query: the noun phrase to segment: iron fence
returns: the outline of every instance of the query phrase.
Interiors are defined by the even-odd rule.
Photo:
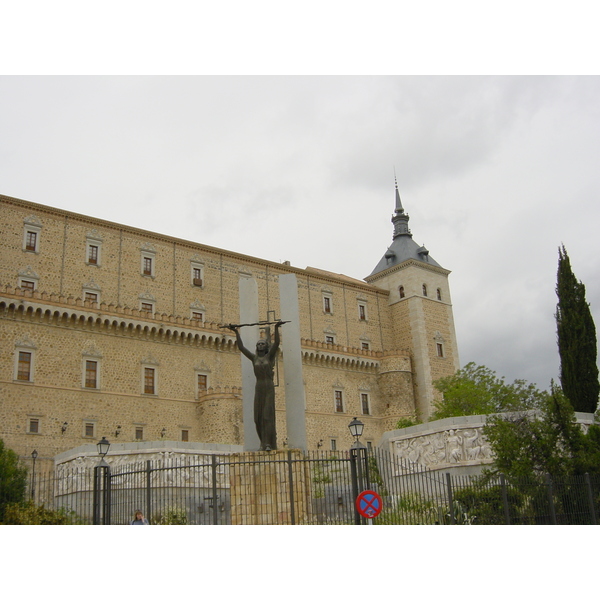
[[[248,455],[198,455],[139,462],[125,466],[65,469],[50,476],[37,476],[35,482],[30,481],[26,496],[48,508],[61,511],[73,524],[128,524],[139,508],[153,524],[221,525],[226,524],[363,524],[367,522],[355,509],[355,498],[364,489],[375,490],[382,498],[383,510],[373,520],[373,524],[596,524],[600,502],[600,478],[587,475],[560,480],[544,477],[533,480],[509,480],[504,477],[458,476],[432,471],[383,451],[362,449],[348,452],[308,452],[290,451]],[[0,480],[0,504],[4,487]]]

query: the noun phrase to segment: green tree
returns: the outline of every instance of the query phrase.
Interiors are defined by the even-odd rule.
[[[27,468],[21,465],[17,454],[12,450],[6,447],[3,441],[0,438],[0,522],[3,522],[6,505],[12,503],[24,501],[26,487],[27,475]]]
[[[559,249],[559,256],[556,291],[558,298],[556,315],[558,345],[560,360],[560,380],[563,391],[576,411],[592,413],[596,411],[600,392],[600,386],[597,362],[597,341],[595,327],[588,303],[586,301],[584,284],[577,280],[571,269],[570,260],[563,244]]]
[[[490,473],[502,473],[513,478],[526,478],[547,473],[553,478],[558,478],[586,473],[600,473],[600,427],[596,424],[591,425],[586,434],[576,422],[573,408],[559,386],[553,383],[551,393],[546,395],[540,409],[534,413],[522,412],[492,415],[488,418],[484,431],[494,455],[494,466]]]
[[[535,385],[522,380],[515,380],[512,384],[508,384],[493,371],[484,366],[479,366],[471,362],[451,376],[440,379],[434,382],[435,388],[443,394],[443,399],[435,403],[435,411],[432,418],[437,419],[452,417],[532,409],[539,407],[547,393],[539,390]]]

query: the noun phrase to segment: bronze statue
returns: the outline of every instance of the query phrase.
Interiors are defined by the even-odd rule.
[[[239,332],[239,328],[246,325],[240,325],[228,324],[228,328],[235,332],[238,346],[241,352],[252,362],[256,379],[254,403],[254,419],[258,436],[260,440],[260,450],[273,450],[277,449],[276,438],[274,367],[277,353],[280,343],[279,328],[286,322],[280,320],[275,323],[274,341],[271,345],[267,339],[260,339],[256,345],[256,355],[244,346]],[[250,325],[268,324],[270,323],[263,322]]]

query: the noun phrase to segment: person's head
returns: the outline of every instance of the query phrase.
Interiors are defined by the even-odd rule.
[[[143,520],[143,514],[141,510],[137,510],[135,513],[134,518],[134,520]]]
[[[257,342],[256,347],[256,351],[258,355],[263,355],[268,353],[269,346],[267,340],[265,339],[261,339]]]

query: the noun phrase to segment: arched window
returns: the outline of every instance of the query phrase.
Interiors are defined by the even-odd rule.
[[[437,288],[437,300],[441,301],[442,299],[442,297],[441,288]]]
[[[423,296],[427,297],[427,288],[426,284],[423,284],[422,287]]]
[[[404,286],[399,286],[399,292],[400,298],[404,298],[405,296]]]

